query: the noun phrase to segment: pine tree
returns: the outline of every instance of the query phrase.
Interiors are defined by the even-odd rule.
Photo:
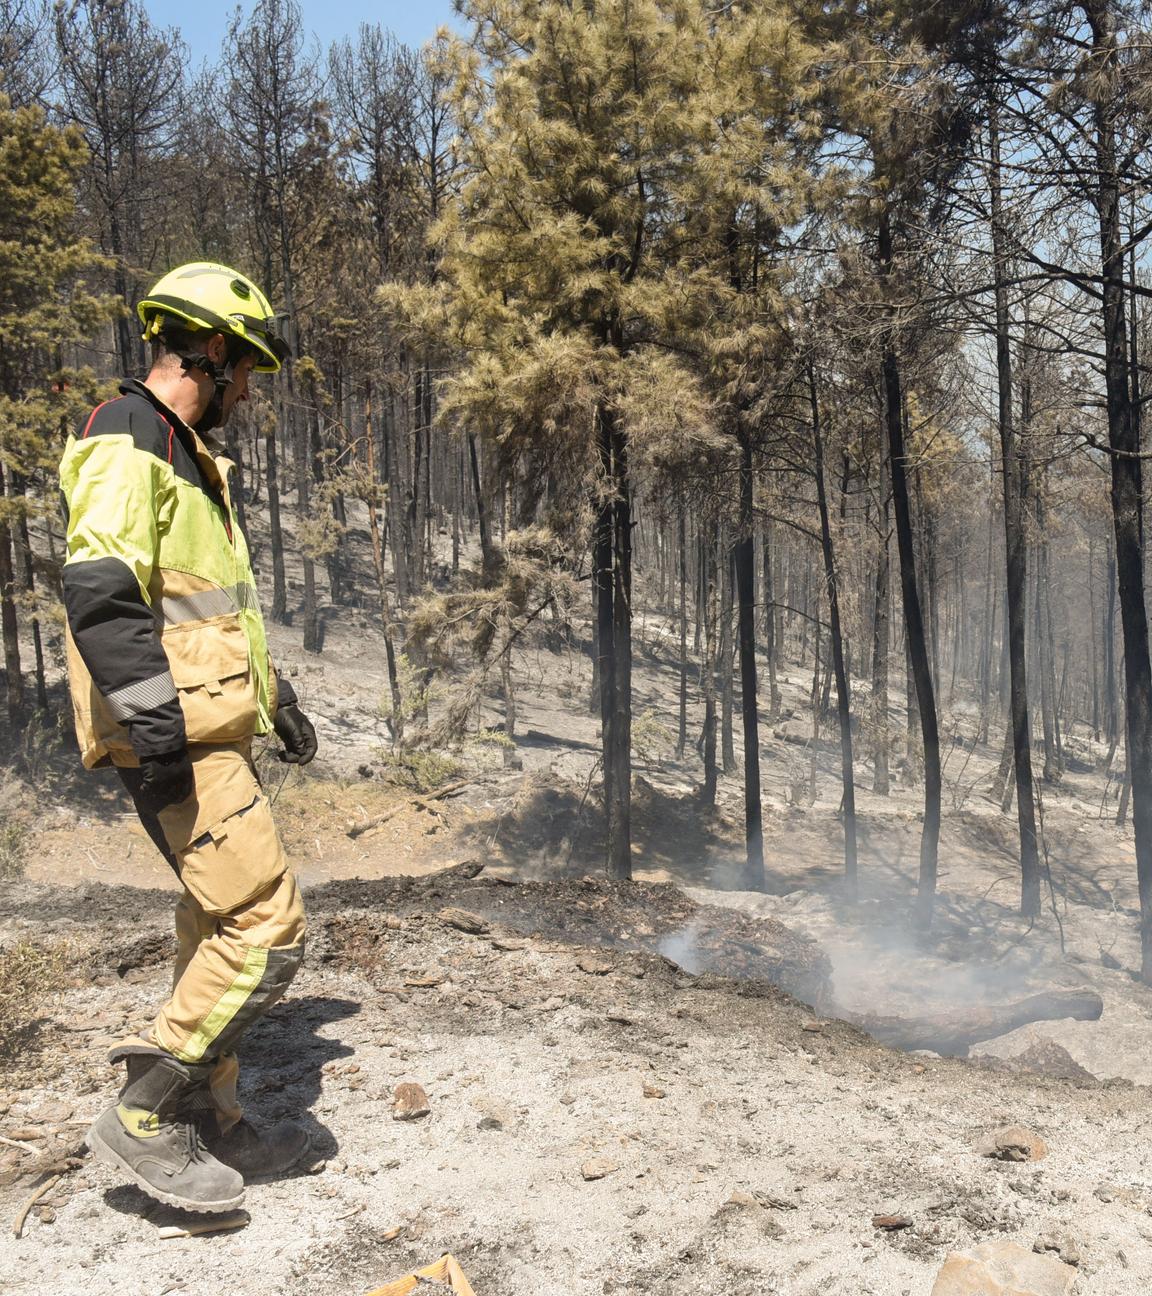
[[[92,375],[64,372],[60,358],[70,345],[91,336],[113,311],[112,302],[88,291],[84,277],[99,274],[106,266],[88,241],[74,237],[75,191],[87,155],[79,132],[47,125],[43,110],[33,107],[14,109],[0,97],[0,591],[8,718],[13,727],[19,724],[27,709],[20,652],[20,618],[26,612],[36,650],[39,691],[43,701],[43,659],[34,589],[30,589],[32,566],[26,527],[29,511],[41,506],[28,487],[54,468],[59,453],[58,432],[91,400]],[[19,564],[14,563],[14,545],[26,548]],[[17,567],[25,573],[25,581],[17,582]]]
[[[438,228],[438,279],[433,293],[387,299],[464,357],[460,369],[444,383],[442,417],[485,441],[510,486],[516,522],[542,521],[572,546],[592,546],[609,871],[630,877],[632,508],[636,468],[650,456],[677,459],[710,427],[711,413],[697,376],[665,346],[685,282],[667,248],[691,176],[713,127],[698,89],[711,38],[703,14],[657,0],[574,8],[555,0],[528,7],[505,0],[494,5],[464,4],[464,14],[476,27],[475,49],[457,48],[452,92],[466,178],[459,203],[445,210]]]

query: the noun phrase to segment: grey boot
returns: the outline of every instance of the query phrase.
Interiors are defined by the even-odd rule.
[[[190,1109],[193,1093],[205,1080],[213,1064],[189,1065],[160,1049],[136,1049],[129,1052],[114,1051],[112,1059],[126,1058],[129,1076],[120,1094],[120,1103],[104,1112],[88,1131],[87,1144],[97,1158],[120,1169],[147,1194],[163,1203],[198,1212],[224,1212],[240,1206],[245,1196],[241,1174],[217,1161],[205,1148]]]
[[[226,1133],[221,1134],[214,1113],[208,1113],[201,1126],[204,1145],[217,1160],[241,1174],[246,1184],[259,1180],[279,1178],[301,1162],[312,1146],[310,1136],[302,1126],[290,1121],[280,1122],[264,1129],[259,1129],[243,1118]]]

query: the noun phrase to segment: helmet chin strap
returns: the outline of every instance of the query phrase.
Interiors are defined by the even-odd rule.
[[[214,391],[205,410],[193,426],[196,432],[208,432],[220,426],[223,416],[223,396],[233,379],[234,364],[230,362],[220,366],[204,353],[190,353],[180,355],[181,365],[184,370],[198,369],[213,380]]]

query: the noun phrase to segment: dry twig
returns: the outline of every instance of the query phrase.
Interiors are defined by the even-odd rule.
[[[22,1237],[22,1231],[28,1215],[35,1204],[45,1196],[53,1189],[63,1176],[61,1174],[57,1174],[45,1181],[25,1202],[16,1217],[12,1227],[14,1237],[18,1239]]]

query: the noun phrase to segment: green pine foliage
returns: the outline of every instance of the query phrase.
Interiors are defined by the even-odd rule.
[[[0,98],[0,462],[6,471],[28,476],[40,468],[53,467],[60,450],[59,429],[91,401],[95,381],[91,373],[66,369],[62,361],[70,346],[90,338],[115,309],[110,299],[88,287],[92,274],[107,265],[86,238],[76,236],[76,187],[86,150],[78,132],[50,125],[39,107],[14,108]]]

